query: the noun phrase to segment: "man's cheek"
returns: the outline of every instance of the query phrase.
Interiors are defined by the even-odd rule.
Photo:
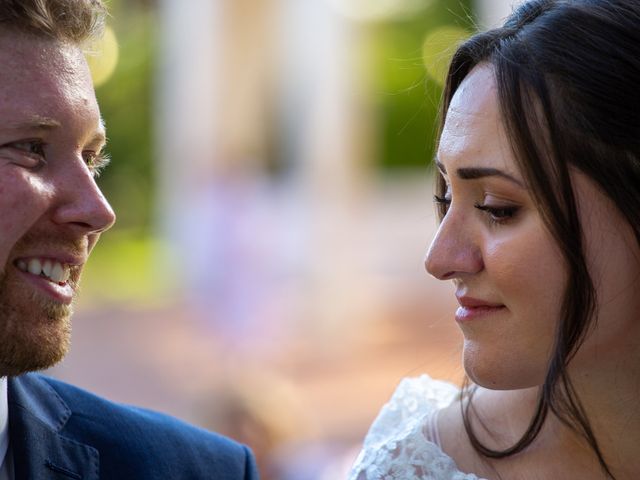
[[[42,187],[38,182],[34,182],[21,175],[14,175],[0,178],[0,268],[4,269],[7,260],[12,249],[19,240],[38,220],[46,211],[46,203],[47,194],[43,195]]]

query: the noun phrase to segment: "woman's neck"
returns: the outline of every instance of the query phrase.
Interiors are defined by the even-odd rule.
[[[539,434],[529,447],[522,452],[503,459],[487,460],[476,452],[469,442],[460,442],[460,438],[467,438],[460,414],[460,404],[443,411],[439,424],[445,452],[451,455],[462,470],[482,475],[489,479],[498,478],[520,479],[539,478],[560,478],[603,479],[607,478],[593,449],[583,437],[550,411]],[[609,371],[603,368],[582,376],[574,375],[573,382],[603,457],[617,480],[637,479],[640,471],[640,457],[636,446],[640,444],[640,410],[637,403],[640,393],[638,377],[633,377],[631,369]],[[469,417],[473,430],[482,444],[494,450],[504,450],[515,444],[527,429],[535,411],[539,389],[535,388],[510,391],[493,391],[480,388],[474,398]]]
[[[603,456],[617,478],[638,478],[640,470],[640,457],[637,452],[640,444],[640,405],[637,400],[640,396],[640,354],[638,346],[627,347],[619,346],[627,352],[608,363],[604,357],[592,358],[590,368],[581,368],[580,363],[576,367],[570,366],[569,374]]]

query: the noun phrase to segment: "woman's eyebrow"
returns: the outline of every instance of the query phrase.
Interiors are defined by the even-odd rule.
[[[526,188],[522,182],[511,175],[499,169],[487,167],[463,167],[457,169],[456,173],[459,178],[467,180],[472,179],[477,179],[487,177],[496,176],[507,179],[525,190]],[[444,165],[437,159],[435,159],[435,163],[442,175],[447,175],[447,171]]]
[[[464,167],[456,170],[457,176],[462,179],[477,179],[487,177],[496,176],[507,179],[524,189],[525,187],[522,182],[509,174],[499,169],[484,167]]]

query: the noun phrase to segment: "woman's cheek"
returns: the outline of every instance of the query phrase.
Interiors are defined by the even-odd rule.
[[[559,315],[566,282],[565,262],[552,238],[541,225],[532,225],[530,228],[515,230],[509,235],[505,235],[486,244],[485,259],[485,266],[490,280],[507,307],[519,310],[535,309],[547,316],[555,316]]]

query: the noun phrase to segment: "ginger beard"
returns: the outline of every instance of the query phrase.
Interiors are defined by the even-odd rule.
[[[17,375],[27,372],[49,368],[63,359],[70,347],[72,304],[65,304],[50,298],[26,283],[15,266],[10,261],[0,273],[0,356],[0,375]],[[76,293],[80,275],[80,268],[72,268],[68,282],[72,284]]]
[[[48,368],[59,362],[66,354],[70,345],[72,305],[64,305],[44,298],[36,292],[20,291],[20,286],[4,272],[0,276],[0,336],[3,340],[0,344],[0,375],[18,375],[22,373]]]

